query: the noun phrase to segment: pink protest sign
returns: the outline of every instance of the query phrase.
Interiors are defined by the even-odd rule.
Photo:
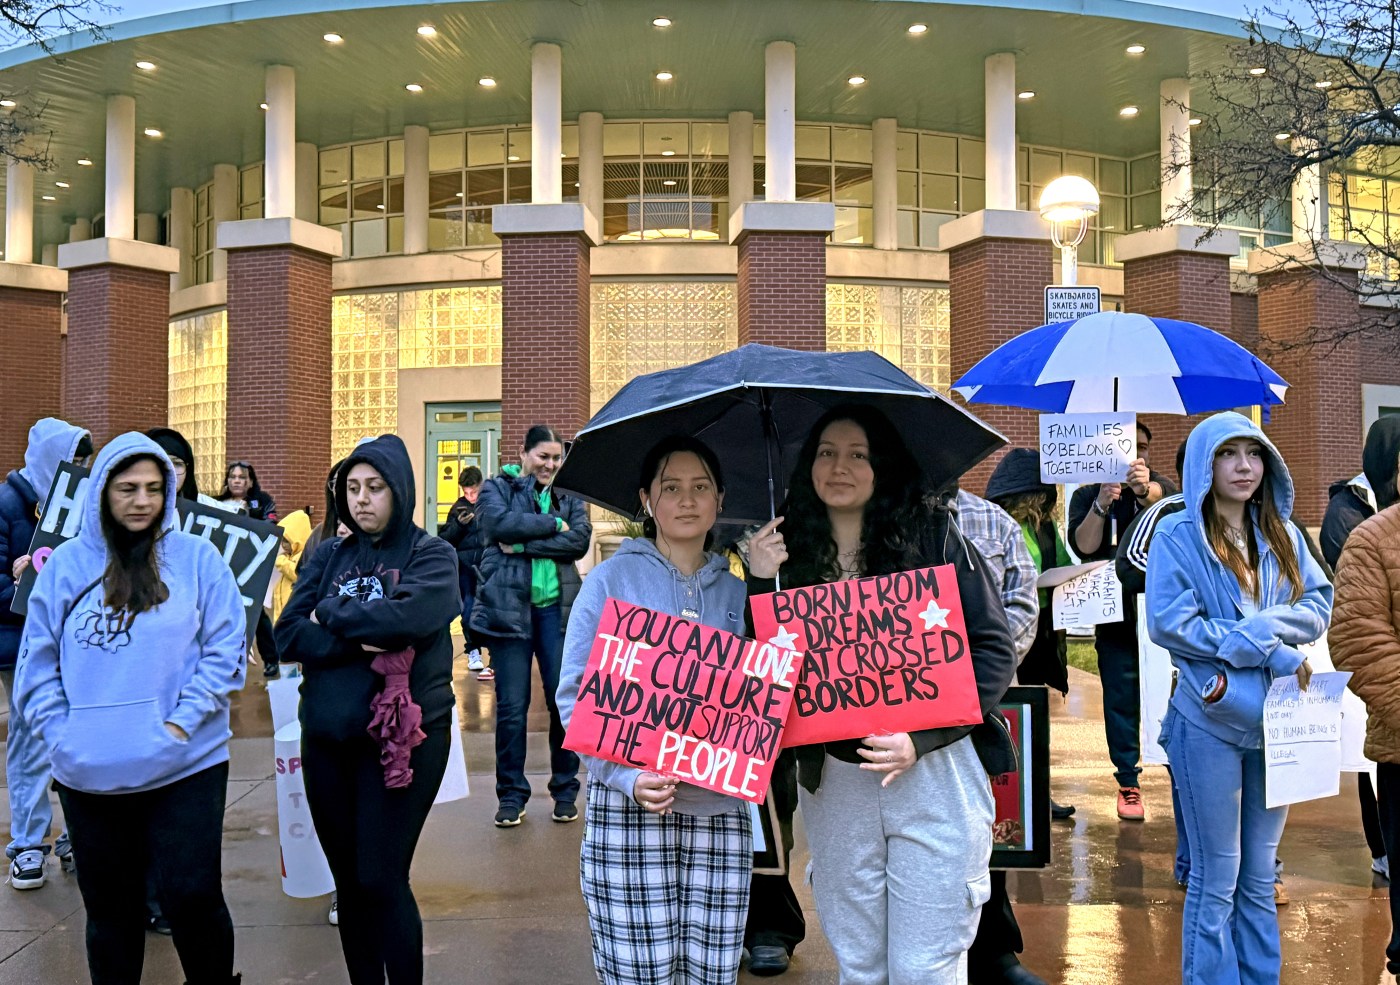
[[[699,623],[609,598],[605,605],[564,745],[579,753],[677,778],[685,783],[762,804],[781,743],[781,731],[790,711],[799,658],[793,651],[759,643]]]
[[[750,602],[757,639],[801,654],[801,671],[782,741],[784,747],[982,722],[982,716],[954,567],[942,566],[806,587],[753,597]]]

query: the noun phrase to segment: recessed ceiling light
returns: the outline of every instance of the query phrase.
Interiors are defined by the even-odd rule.
[[[663,181],[663,185],[668,186],[675,186],[677,183],[677,181],[673,179],[667,179]]]
[[[1188,126],[1198,126],[1202,123],[1202,119],[1198,117],[1192,117],[1188,119]]]
[[[79,158],[76,163],[81,166],[88,167],[93,166],[93,160],[86,158]]]
[[[655,76],[656,80],[661,81],[669,81],[673,79],[673,74],[669,71],[658,71]]]
[[[377,210],[385,210],[385,205],[383,204],[377,204],[376,207]]]
[[[491,77],[483,77],[478,80],[479,86],[487,88],[493,88],[497,86],[497,83],[495,79]]]
[[[853,75],[847,79],[849,85],[854,86],[864,85],[867,81],[866,77],[862,75]]]
[[[511,155],[507,157],[508,162],[518,162],[520,159],[518,155]]]
[[[1134,55],[1138,55],[1145,52],[1145,45],[1138,43],[1134,43],[1127,46],[1125,50],[1129,54]]]
[[[430,24],[422,24],[417,29],[417,35],[425,37],[434,37],[437,33],[436,28]]]
[[[1017,98],[1023,100],[1028,100],[1032,99],[1037,95],[1033,90],[1024,90],[1017,93]]]
[[[1125,106],[1117,112],[1119,116],[1138,116],[1138,108],[1135,106]]]
[[[260,110],[267,111],[270,109],[268,102],[260,102],[259,106]]]
[[[144,135],[153,138],[159,138],[163,136],[163,132],[157,128],[152,127],[148,127],[143,130]]]
[[[461,192],[457,192],[456,194],[455,192],[455,197],[460,198],[464,198],[464,194]]]
[[[1334,84],[1329,80],[1323,79],[1315,82],[1314,87],[1321,89],[1325,89],[1330,87]],[[0,105],[4,105],[1,102]]]
[[[1289,140],[1292,135],[1287,132],[1280,131],[1274,135],[1276,140],[1280,141]]]
[[[55,181],[54,183],[56,187],[65,189],[70,187],[70,183],[65,181]]]
[[[914,35],[920,35],[925,33],[929,30],[927,24],[921,23],[916,23],[911,25],[907,29],[907,33]]]
[[[343,36],[338,33],[332,32],[323,34],[323,40],[330,44],[341,44],[344,40]]]
[[[421,93],[423,90],[423,85],[416,83],[409,83],[404,86],[405,90],[411,93]]]
[[[661,156],[670,157],[675,156],[676,152],[673,150],[668,149],[661,151]]]
[[[1248,69],[1248,74],[1255,76],[1261,76],[1267,73],[1267,68],[1260,66],[1255,66]]]
[[[661,28],[666,28],[672,26],[672,20],[668,17],[660,16],[652,19],[651,23],[654,27]]]
[[[13,108],[18,104],[15,100],[7,98],[5,99],[0,99],[0,107],[7,108]]]
[[[156,64],[148,60],[140,60],[135,63],[137,68],[143,71],[153,71],[157,68]]]
[[[53,195],[46,194],[41,196],[42,201],[56,201],[56,197]]]

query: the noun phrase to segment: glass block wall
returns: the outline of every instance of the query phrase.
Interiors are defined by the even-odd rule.
[[[827,348],[831,351],[876,351],[929,387],[946,392],[950,384],[949,369],[950,322],[949,294],[947,289],[829,282],[827,286]]]
[[[196,480],[201,491],[215,496],[221,490],[225,464],[226,385],[227,379],[227,318],[224,310],[173,320],[169,324],[168,409],[169,425],[183,434],[192,446],[196,460]]]

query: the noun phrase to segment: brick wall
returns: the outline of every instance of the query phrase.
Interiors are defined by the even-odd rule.
[[[738,240],[738,339],[740,345],[752,342],[807,351],[824,351],[826,347],[826,233],[766,232],[745,232]]]
[[[502,461],[511,459],[531,424],[548,424],[569,438],[588,420],[590,404],[590,246],[579,234],[508,235],[502,238]]]
[[[1274,408],[1266,431],[1285,457],[1297,489],[1295,517],[1310,527],[1321,522],[1331,481],[1356,475],[1361,465],[1361,382],[1375,370],[1363,370],[1364,347],[1355,341],[1315,345],[1307,344],[1340,328],[1355,326],[1362,314],[1355,295],[1355,274],[1332,273],[1332,281],[1307,268],[1258,276],[1258,309],[1259,355],[1290,383],[1286,404]]]
[[[0,287],[0,379],[6,382],[0,386],[0,473],[22,465],[28,430],[37,419],[60,415],[62,402],[61,335],[62,293]]]
[[[1042,324],[1044,311],[1044,287],[1052,282],[1052,251],[1048,242],[1017,240],[981,239],[952,250],[949,255],[950,279],[951,374],[954,381],[1000,344],[1019,334]],[[967,408],[1007,437],[1013,447],[1038,447],[1038,414],[1029,410],[974,403]],[[1000,452],[962,478],[963,488],[981,494],[994,466],[1001,456]]]
[[[168,341],[169,275],[163,272],[122,266],[108,265],[70,270],[68,298],[68,339],[64,358],[63,417],[90,429],[97,448],[118,434],[133,430],[143,431],[166,423],[168,407]]]
[[[325,479],[331,463],[331,258],[285,245],[229,252],[227,298],[228,348],[226,454],[229,461],[242,460],[253,463],[262,486],[276,499],[283,514],[309,504],[323,508]]]

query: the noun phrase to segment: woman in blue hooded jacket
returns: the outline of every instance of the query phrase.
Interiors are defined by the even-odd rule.
[[[1183,919],[1183,985],[1277,985],[1281,969],[1280,943],[1273,889],[1276,852],[1287,816],[1287,807],[1266,808],[1262,718],[1266,695],[1274,678],[1295,675],[1305,688],[1312,671],[1298,647],[1317,639],[1326,631],[1332,604],[1332,587],[1289,518],[1295,491],[1283,459],[1257,426],[1239,414],[1223,412],[1197,425],[1188,439],[1183,477],[1186,507],[1159,524],[1147,573],[1148,630],[1153,640],[1168,650],[1180,676],[1162,730],[1162,742],[1170,756],[1190,842],[1191,862]]]

